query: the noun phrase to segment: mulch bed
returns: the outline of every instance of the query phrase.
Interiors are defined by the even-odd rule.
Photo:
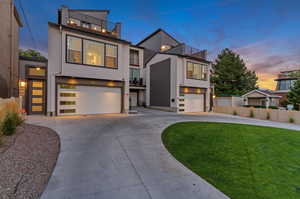
[[[1,137],[0,150],[0,199],[36,199],[40,197],[46,186],[56,163],[60,148],[60,144],[59,137],[56,132],[48,128],[26,124],[22,124],[17,128],[17,132],[13,136],[5,137],[7,136]]]

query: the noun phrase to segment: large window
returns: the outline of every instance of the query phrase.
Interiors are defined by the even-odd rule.
[[[84,44],[83,42],[84,48],[83,50],[84,54],[84,58],[83,63],[89,65],[104,66],[104,44],[102,43],[92,41],[88,40],[84,40]]]
[[[132,50],[131,48],[130,53],[130,65],[139,66],[139,51],[137,50]]]
[[[289,80],[279,80],[277,84],[277,90],[288,90],[293,86],[296,81],[297,80],[291,80],[287,79]]]
[[[203,64],[188,62],[187,63],[187,71],[186,69],[187,73],[185,74],[187,74],[187,78],[189,79],[206,80],[207,80],[207,75],[208,71],[207,69],[207,65]]]
[[[106,44],[106,58],[105,63],[106,61],[106,66],[109,67],[116,68],[117,66],[117,46],[108,44]]]
[[[68,36],[67,39],[67,58],[68,62],[75,63],[80,63],[83,61],[81,60],[82,54],[82,42],[80,38],[72,37],[73,36]]]
[[[74,63],[93,66],[97,66],[113,68],[118,68],[118,46],[116,45],[108,44],[96,41],[88,40],[75,37],[71,36],[67,36],[67,50],[66,61],[69,63]]]
[[[131,83],[136,82],[138,82],[140,79],[140,70],[135,68],[130,68],[130,81]]]

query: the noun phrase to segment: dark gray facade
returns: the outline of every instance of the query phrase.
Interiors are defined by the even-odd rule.
[[[170,94],[171,74],[171,59],[167,59],[160,62],[154,64],[150,66],[150,106],[157,106],[170,107],[170,98],[171,92]]]

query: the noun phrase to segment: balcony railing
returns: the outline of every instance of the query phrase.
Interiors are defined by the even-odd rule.
[[[165,52],[171,53],[185,55],[192,56],[200,58],[206,59],[206,50],[200,50],[196,48],[190,46],[184,43],[180,44],[179,45],[168,50]]]
[[[130,82],[130,86],[143,87],[145,86],[143,82],[143,78],[138,78],[140,79],[135,78],[133,79],[131,79]]]
[[[76,15],[70,15],[70,17],[67,23],[68,23],[68,25],[80,28],[86,29],[90,31],[92,31],[96,33],[104,34],[120,38],[121,30],[121,25],[120,23],[116,23],[105,20],[99,19],[95,17],[79,13],[76,13]]]

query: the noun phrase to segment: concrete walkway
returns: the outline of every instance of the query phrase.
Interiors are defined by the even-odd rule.
[[[164,128],[174,123],[182,121],[203,121],[224,122],[241,123],[270,126],[300,130],[300,126],[288,124],[210,113],[184,115],[145,109],[140,109],[138,115],[132,115],[128,116],[120,115],[84,116],[58,118],[52,118],[33,116],[28,118],[27,122],[30,123],[49,127],[57,131],[61,139],[61,152],[55,170],[43,195],[42,199],[154,199],[222,199],[229,198],[198,176],[187,169],[171,156],[164,147],[161,140],[161,134]]]

